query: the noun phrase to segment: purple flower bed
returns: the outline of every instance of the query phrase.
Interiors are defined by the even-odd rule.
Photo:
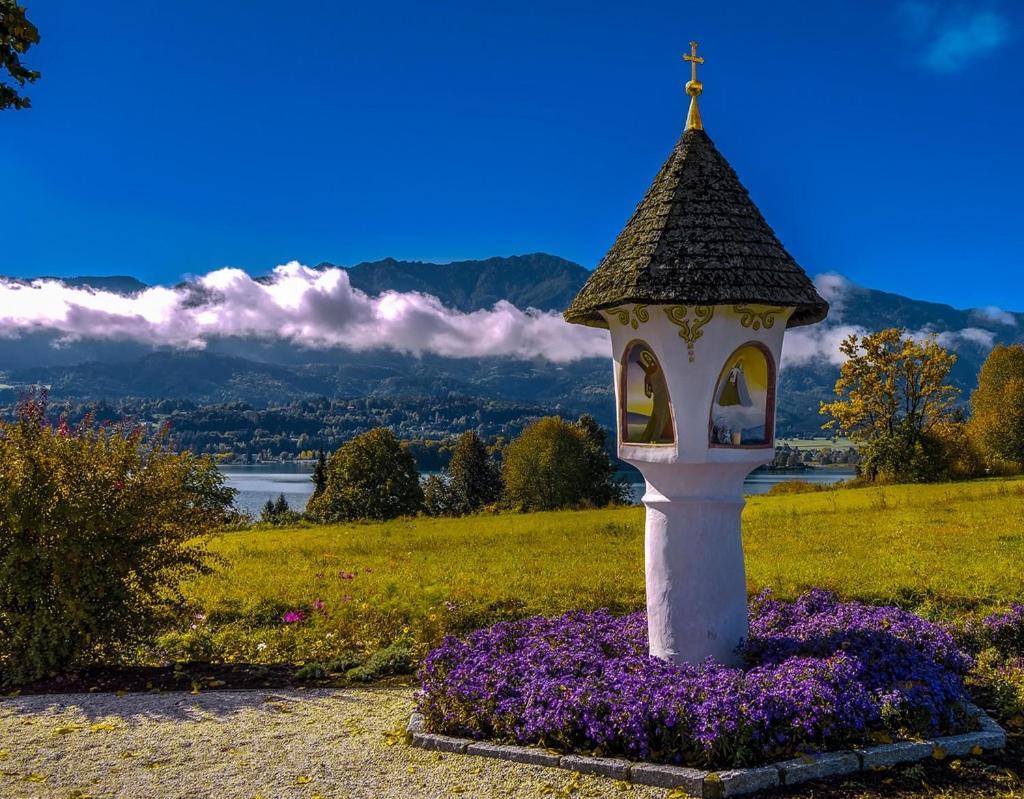
[[[733,669],[711,661],[695,666],[676,666],[648,656],[646,620],[643,612],[617,618],[604,611],[570,613],[556,619],[536,618],[504,623],[473,633],[464,640],[449,637],[427,657],[421,670],[423,692],[419,709],[431,731],[467,737],[715,768],[738,766],[871,741],[873,734],[928,735],[956,730],[962,718],[963,676],[972,664],[944,630],[904,610],[839,602],[832,594],[814,590],[792,603],[778,602],[765,593],[752,603],[750,638],[742,648],[747,666]]]
[[[1024,657],[1024,604],[1017,604],[1011,606],[1009,610],[1003,613],[992,614],[983,619],[982,624],[988,639],[993,646],[1004,655],[1012,657]]]

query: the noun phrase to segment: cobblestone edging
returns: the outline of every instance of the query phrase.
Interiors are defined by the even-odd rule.
[[[967,704],[967,710],[979,724],[980,731],[919,741],[906,741],[836,752],[816,754],[759,767],[712,772],[678,766],[633,762],[623,759],[560,754],[537,748],[484,742],[426,732],[420,714],[413,712],[408,728],[413,745],[424,749],[488,757],[528,764],[561,768],[589,774],[595,774],[643,785],[684,789],[690,796],[711,799],[742,795],[765,789],[913,762],[931,757],[958,757],[1005,748],[1006,735],[1003,729],[979,707]]]

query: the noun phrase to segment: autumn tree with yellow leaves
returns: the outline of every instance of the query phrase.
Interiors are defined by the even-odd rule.
[[[996,471],[1009,472],[1024,470],[1024,345],[1016,344],[1010,346],[998,345],[990,352],[980,371],[978,385],[971,397],[971,418],[968,427],[971,438],[988,466]]]
[[[832,418],[822,426],[861,442],[861,473],[872,480],[923,481],[944,477],[948,472],[948,461],[943,442],[955,437],[948,436],[950,425],[957,424],[956,407],[960,389],[946,382],[957,357],[940,346],[934,337],[915,339],[898,327],[863,336],[851,335],[842,342],[840,350],[846,358],[835,386],[836,401],[821,404],[820,412]]]

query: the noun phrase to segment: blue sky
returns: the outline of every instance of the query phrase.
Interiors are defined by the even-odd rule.
[[[704,125],[791,252],[810,273],[837,270],[860,284],[961,306],[994,304],[1023,311],[1024,185],[1021,10],[1016,3],[902,1],[638,3],[568,2],[369,3],[243,0],[111,0],[101,6],[57,0],[24,0],[44,39],[25,59],[44,76],[31,90],[33,109],[0,114],[0,165],[7,189],[0,198],[0,274],[132,274],[148,282],[169,282],[231,264],[259,273],[285,261],[353,263],[385,256],[438,261],[547,250],[592,267],[608,248],[677,138],[686,112],[684,52],[691,37],[701,41]]]

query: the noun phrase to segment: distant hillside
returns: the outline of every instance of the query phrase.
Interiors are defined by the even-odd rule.
[[[565,308],[585,281],[589,273],[583,266],[555,256],[539,253],[530,255],[492,258],[484,260],[455,262],[443,265],[387,259],[380,261],[362,263],[347,269],[352,285],[371,295],[377,295],[388,290],[403,292],[416,291],[437,297],[447,306],[466,311],[490,308],[498,301],[505,300],[521,308],[560,311]],[[321,267],[332,266],[324,262]]]
[[[537,405],[538,412],[593,413],[608,425],[613,424],[612,369],[607,359],[587,359],[567,364],[553,364],[542,359],[413,357],[390,351],[354,352],[342,349],[312,350],[277,342],[228,339],[210,341],[205,350],[177,351],[130,342],[68,341],[56,343],[52,335],[38,331],[13,339],[0,337],[0,404],[11,401],[18,387],[35,383],[50,385],[54,399],[74,401],[115,401],[125,398],[188,400],[201,403],[244,402],[260,409],[306,398],[479,398]],[[590,274],[584,267],[552,255],[535,254],[438,265],[389,259],[349,267],[352,284],[373,296],[387,290],[431,294],[447,305],[466,312],[489,308],[502,299],[521,307],[560,312]],[[897,325],[915,331],[933,331],[960,357],[952,375],[967,397],[991,343],[1024,342],[1024,316],[993,309],[964,310],[855,286],[837,277],[830,318],[817,328],[801,328],[786,341],[841,335],[844,328],[871,330]],[[831,396],[839,367],[821,356],[789,359],[780,373],[778,424],[780,434],[814,433],[820,426],[818,402]],[[145,285],[131,277],[65,279],[65,283],[123,292],[139,291]],[[415,412],[402,424],[415,425]],[[421,421],[423,431],[432,429],[427,419]]]

